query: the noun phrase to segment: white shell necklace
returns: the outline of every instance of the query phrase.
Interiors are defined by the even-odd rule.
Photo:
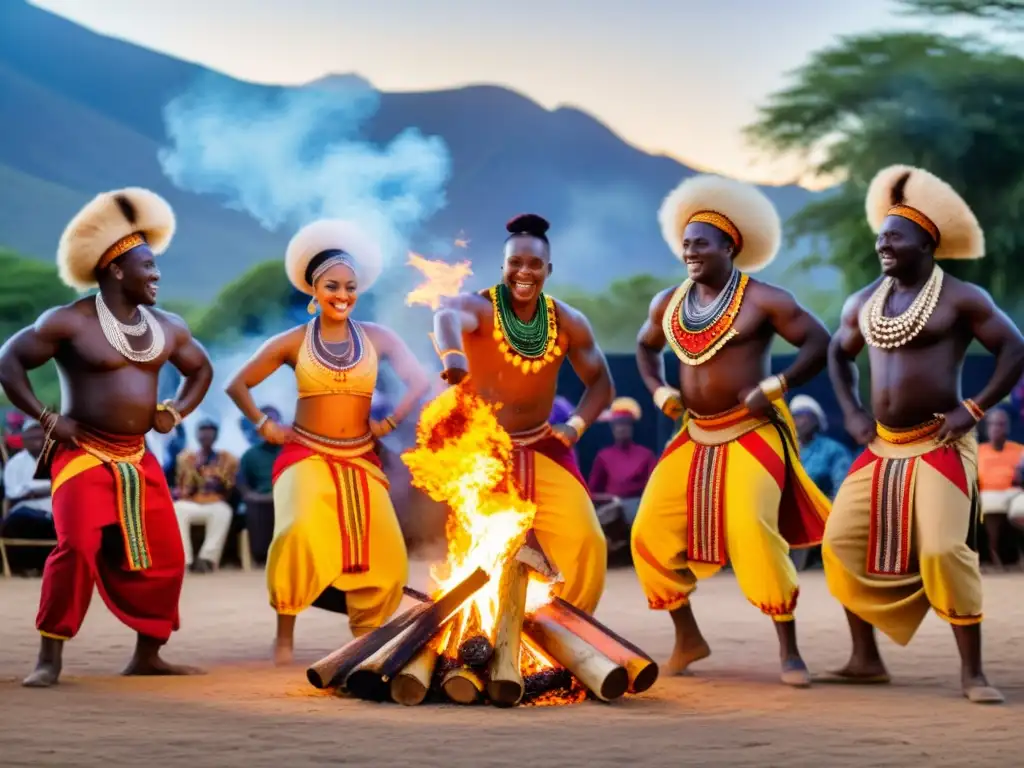
[[[97,313],[103,333],[109,344],[123,356],[133,362],[142,363],[152,362],[163,353],[165,345],[165,336],[160,324],[152,314],[143,306],[138,307],[141,318],[139,322],[134,324],[124,324],[117,319],[103,301],[101,294],[97,292],[95,299]],[[141,337],[147,330],[151,330],[152,334],[149,346],[141,350],[136,350],[129,344],[128,336]]]

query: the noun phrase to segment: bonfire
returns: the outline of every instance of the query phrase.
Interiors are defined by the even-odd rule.
[[[317,688],[332,688],[360,698],[414,705],[430,700],[470,704],[483,701],[497,706],[569,704],[591,697],[608,702],[652,687],[659,668],[644,652],[553,594],[560,579],[544,556],[532,530],[535,505],[522,496],[510,474],[512,441],[497,421],[496,410],[464,384],[448,389],[424,408],[417,429],[417,446],[403,455],[416,487],[449,506],[447,558],[430,569],[435,587],[430,595],[406,590],[420,601],[385,625],[352,641],[308,669],[307,678]]]

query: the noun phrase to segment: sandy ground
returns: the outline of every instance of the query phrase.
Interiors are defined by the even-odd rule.
[[[67,648],[64,682],[53,690],[27,690],[18,685],[34,661],[37,638],[32,627],[39,587],[38,580],[0,580],[0,765],[285,766],[348,765],[449,767],[509,766],[825,766],[1011,765],[1021,763],[1020,725],[1024,720],[1024,671],[1017,642],[1024,636],[1023,574],[987,576],[987,672],[1009,698],[1003,708],[972,706],[959,696],[955,647],[947,626],[930,616],[909,648],[882,645],[896,684],[886,688],[819,687],[792,691],[777,683],[777,653],[772,624],[744,601],[728,573],[703,583],[694,605],[714,651],[693,676],[660,680],[647,694],[610,705],[589,702],[575,706],[505,710],[434,705],[412,708],[342,699],[313,690],[304,680],[304,666],[342,644],[349,636],[339,617],[313,610],[298,620],[297,667],[277,670],[266,659],[274,624],[259,573],[228,572],[187,578],[182,605],[184,626],[168,647],[168,659],[205,665],[210,674],[199,678],[131,679],[118,676],[135,640],[96,599],[80,636]],[[841,610],[828,596],[820,571],[805,574],[798,614],[802,650],[813,671],[843,663],[849,646]],[[672,635],[667,617],[647,611],[632,570],[612,572],[597,616],[661,660],[670,652]],[[424,566],[414,569],[413,585],[426,583]]]

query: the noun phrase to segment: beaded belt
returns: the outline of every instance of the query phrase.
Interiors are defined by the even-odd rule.
[[[515,448],[522,448],[536,443],[550,436],[552,432],[551,425],[546,422],[533,429],[516,433],[510,433],[510,437]]]
[[[942,420],[937,418],[914,427],[897,429],[887,427],[881,424],[876,424],[876,431],[879,438],[886,442],[896,445],[902,445],[917,442],[931,437],[938,432],[942,425]]]
[[[293,425],[292,429],[298,443],[315,451],[338,457],[352,457],[360,455],[372,449],[374,442],[373,434],[369,431],[361,436],[353,438],[335,438],[324,436],[308,431],[297,425]]]

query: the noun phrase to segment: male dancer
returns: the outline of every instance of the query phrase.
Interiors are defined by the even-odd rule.
[[[497,419],[514,440],[517,475],[522,491],[533,499],[537,508],[533,527],[543,550],[564,578],[560,596],[585,612],[594,612],[603,590],[607,564],[607,544],[571,447],[611,403],[615,392],[608,365],[586,319],[575,309],[542,293],[545,281],[552,271],[547,220],[528,213],[508,221],[501,283],[479,294],[464,294],[448,299],[434,317],[435,340],[444,368],[442,376],[449,384],[457,384],[471,374],[474,389],[487,400],[501,404]],[[550,426],[548,420],[555,399],[558,375],[564,357],[587,387],[574,413],[565,424]]]
[[[690,279],[657,295],[638,338],[637,363],[657,406],[674,420],[685,410],[682,429],[666,448],[644,492],[632,531],[633,561],[651,609],[669,611],[676,630],[675,648],[667,668],[674,675],[711,653],[689,606],[698,579],[708,577],[730,561],[744,596],[774,620],[780,644],[783,683],[801,687],[809,685],[809,674],[799,654],[793,614],[798,596],[797,572],[789,555],[790,546],[813,546],[820,542],[829,502],[808,477],[799,462],[795,426],[782,398],[788,387],[806,383],[825,367],[829,335],[826,329],[786,291],[747,277],[773,260],[781,239],[781,222],[771,202],[755,187],[714,176],[698,176],[685,181],[665,199],[659,215],[665,240],[686,265]],[[800,351],[786,372],[770,377],[770,346],[776,333]],[[681,393],[667,386],[662,353],[667,341],[680,360]]]
[[[984,235],[971,209],[951,187],[925,170],[899,165],[884,169],[872,180],[867,199],[868,220],[875,232],[882,277],[846,300],[840,328],[829,349],[829,371],[851,436],[868,449],[856,460],[837,494],[825,534],[823,561],[830,591],[846,608],[854,648],[848,665],[822,680],[881,684],[890,681],[876,646],[873,626],[905,646],[930,608],[952,625],[961,658],[961,678],[964,695],[972,702],[999,703],[1004,697],[986,682],[981,663],[982,587],[978,556],[972,545],[976,531],[978,503],[976,423],[1010,392],[1024,370],[1024,338],[982,289],[945,274],[935,260],[981,258],[984,254]],[[972,399],[961,399],[960,374],[969,343],[975,339],[996,356],[996,369],[987,386]],[[857,394],[857,372],[854,361],[866,344],[870,350],[873,419],[864,409]]]
[[[133,188],[100,194],[78,213],[62,235],[56,259],[62,281],[81,292],[99,286],[98,294],[46,312],[33,325],[18,332],[0,350],[0,384],[13,404],[43,424],[48,437],[38,472],[52,479],[53,516],[59,542],[45,564],[37,626],[42,638],[37,668],[24,681],[25,686],[46,687],[59,681],[63,644],[78,633],[96,584],[111,612],[139,634],[135,653],[124,674],[139,675],[189,674],[198,670],[167,664],[158,651],[179,626],[178,603],[184,572],[184,553],[171,497],[159,462],[145,450],[144,436],[151,428],[166,434],[200,404],[212,381],[211,361],[180,318],[153,308],[160,274],[154,258],[169,246],[175,227],[174,213],[164,199],[145,189]],[[54,359],[58,366],[66,398],[61,414],[49,410],[34,394],[26,372]],[[157,404],[159,369],[168,360],[186,377],[175,400]]]

